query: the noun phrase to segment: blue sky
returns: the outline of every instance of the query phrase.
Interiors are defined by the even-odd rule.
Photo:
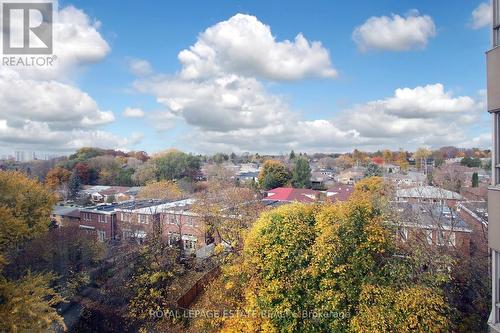
[[[447,144],[488,147],[490,128],[484,105],[485,73],[485,53],[490,43],[490,30],[480,6],[486,7],[485,1],[360,1],[355,3],[343,1],[195,1],[161,2],[87,1],[59,1],[59,11],[74,8],[60,15],[63,29],[68,29],[73,16],[86,17],[77,28],[92,33],[73,36],[75,50],[59,50],[64,55],[72,52],[55,75],[21,74],[21,84],[39,84],[52,80],[85,94],[96,104],[74,113],[80,115],[69,126],[25,112],[15,121],[7,117],[3,128],[0,115],[0,143],[5,151],[21,150],[68,151],[88,144],[152,152],[174,147],[194,152],[236,151],[284,152],[294,149],[300,151],[348,151],[356,147],[368,150],[391,148],[413,149],[419,146],[437,147]],[[178,53],[200,41],[215,54],[221,54],[228,42],[225,38],[234,38],[233,53],[210,60],[197,60],[195,66],[214,66],[218,69],[186,78]],[[292,66],[288,71],[280,66],[288,55],[279,52],[285,40],[293,44],[298,33],[310,44],[316,40],[322,45],[304,55],[298,50],[294,62],[306,64],[302,72]],[[275,43],[261,44],[258,37],[238,44],[239,30],[268,26]],[[369,34],[385,24],[391,32],[385,37],[383,32],[353,37],[354,29],[364,26]],[[35,124],[48,132],[42,140],[30,140],[19,134],[21,130],[40,133]],[[131,68],[137,62],[152,69],[138,75]],[[126,108],[141,109],[135,118],[126,117],[123,113]],[[216,36],[200,35],[209,27],[220,27]],[[218,80],[227,80],[241,88],[218,87]],[[47,114],[57,114],[50,104],[39,103]],[[231,106],[219,108],[221,96],[230,98]],[[91,125],[73,125],[91,118]],[[245,91],[263,97],[242,96]],[[398,96],[396,89],[409,88]],[[243,14],[239,20],[231,20],[238,13]],[[0,95],[6,105],[8,97]],[[400,25],[390,25],[399,19]]]

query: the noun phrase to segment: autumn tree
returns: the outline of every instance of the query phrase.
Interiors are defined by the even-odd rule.
[[[231,310],[248,314],[196,321],[194,325],[207,331],[235,332],[409,332],[414,330],[422,332],[449,332],[448,307],[440,290],[410,278],[408,261],[397,254],[392,231],[385,224],[385,219],[381,212],[370,200],[371,195],[368,191],[354,195],[348,202],[319,206],[296,204],[286,205],[262,214],[245,238],[242,256],[223,268],[223,274],[208,288],[207,297],[200,303],[211,309],[219,309],[218,304],[211,303],[210,299],[232,307]],[[219,293],[225,294],[227,298],[221,299]]]
[[[219,240],[229,246],[236,251],[240,250],[244,233],[256,219],[262,208],[261,202],[256,197],[255,192],[250,189],[237,187],[230,183],[218,181],[209,181],[205,190],[196,194],[196,201],[192,208],[193,212],[197,214],[205,227],[208,234],[214,240]]]
[[[335,166],[343,170],[350,168],[354,165],[354,161],[353,160],[349,155],[345,154],[344,154],[335,159]]]
[[[138,195],[137,194],[138,199],[150,199],[171,200],[175,200],[180,199],[183,195],[182,191],[179,188],[174,182],[167,180],[162,180],[158,181],[151,181],[149,182],[139,190]]]
[[[420,169],[426,168],[427,163],[427,159],[432,155],[432,153],[429,149],[425,148],[420,148],[415,152],[414,156],[416,163],[417,167]]]
[[[400,150],[397,154],[396,163],[400,168],[403,172],[404,172],[408,171],[409,165],[406,154],[404,151]]]
[[[294,160],[294,163],[292,171],[292,183],[293,187],[298,188],[311,188],[311,169],[308,161],[304,158],[299,158]]]
[[[386,149],[382,152],[382,156],[385,163],[388,164],[392,162],[393,158],[393,154],[390,150]]]
[[[30,179],[21,173],[0,171],[0,254],[4,253],[9,250],[16,249],[25,241],[33,238],[47,231],[50,223],[50,214],[55,203],[56,199],[46,187],[36,180]]]
[[[60,188],[60,187],[66,184],[69,180],[71,176],[71,172],[61,167],[57,167],[52,169],[48,172],[46,177],[45,180],[46,185],[53,190],[61,189]]]
[[[54,325],[64,328],[64,323],[54,307],[63,300],[59,293],[51,286],[55,276],[50,273],[43,273],[33,274],[29,271],[16,277],[6,276],[3,271],[5,265],[19,253],[21,247],[25,242],[42,234],[48,230],[50,222],[50,215],[55,199],[51,192],[36,180],[30,179],[21,173],[0,171],[0,300],[0,331],[12,331],[10,332],[54,329]]]
[[[263,189],[267,190],[278,187],[282,187],[288,183],[290,179],[290,172],[283,163],[277,160],[266,160],[263,165],[258,177],[259,184]]]

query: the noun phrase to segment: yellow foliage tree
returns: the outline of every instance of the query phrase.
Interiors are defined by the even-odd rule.
[[[50,188],[53,190],[57,190],[59,187],[68,182],[71,176],[71,172],[61,167],[57,167],[50,170],[49,171],[45,179],[45,184]]]
[[[229,307],[236,314],[198,321],[194,324],[212,331],[230,332],[353,332],[404,332],[447,332],[449,325],[446,315],[448,311],[443,297],[438,290],[410,281],[405,261],[397,257],[391,229],[387,228],[381,210],[371,200],[371,190],[380,191],[383,185],[378,178],[366,180],[348,202],[319,206],[296,204],[286,205],[262,214],[246,236],[242,256],[230,265],[208,291],[205,306],[209,306],[213,294],[216,301],[224,299],[225,290],[229,290],[228,297],[222,304]],[[381,298],[379,302],[370,302],[373,292]]]
[[[180,199],[183,195],[181,189],[174,182],[167,180],[162,180],[158,181],[151,181],[141,188],[138,193],[138,199],[154,199],[173,200]]]

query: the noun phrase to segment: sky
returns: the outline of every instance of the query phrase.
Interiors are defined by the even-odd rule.
[[[485,52],[490,46],[491,11],[489,2],[472,0],[450,1],[271,1],[101,1],[59,1],[54,28],[54,54],[58,57],[53,67],[17,67],[0,65],[0,153],[11,153],[17,150],[68,153],[84,146],[155,152],[173,147],[195,153],[236,152],[285,153],[291,150],[306,152],[347,152],[356,148],[369,151],[387,148],[412,150],[422,146],[433,148],[449,145],[490,148],[491,130],[485,103]]]

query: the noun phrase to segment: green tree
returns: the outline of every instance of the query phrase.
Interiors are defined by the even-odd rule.
[[[69,179],[68,184],[68,194],[69,198],[74,200],[78,195],[80,191],[82,186],[81,184],[81,180],[77,173],[74,171]]]
[[[294,165],[292,171],[292,183],[293,187],[298,188],[311,188],[311,169],[308,161],[304,158],[299,158],[294,161]]]
[[[479,179],[477,171],[476,173],[475,171],[472,175],[472,187],[478,187],[479,185]]]
[[[290,153],[289,158],[289,160],[293,160],[296,156],[294,151],[293,149]]]
[[[155,172],[157,180],[167,179],[168,180],[177,180],[186,177],[194,180],[199,172],[201,163],[198,157],[175,150],[171,150],[153,159],[156,167]]]
[[[365,177],[381,177],[382,175],[382,169],[377,165],[372,163],[370,164],[369,164],[365,171],[364,176]]]
[[[277,160],[266,160],[263,165],[258,177],[259,183],[262,188],[266,190],[286,185],[290,179],[290,172],[283,163]]]

